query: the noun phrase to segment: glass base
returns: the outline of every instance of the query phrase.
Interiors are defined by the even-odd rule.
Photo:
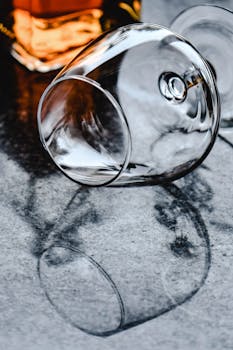
[[[68,52],[61,53],[58,55],[53,59],[44,61],[39,59],[35,56],[32,55],[26,51],[24,47],[19,44],[20,43],[14,42],[11,49],[11,54],[14,58],[28,69],[31,71],[36,71],[44,73],[54,70],[61,69],[66,64],[81,51],[83,47],[78,49],[69,50]]]
[[[41,72],[45,72],[61,68],[66,64],[82,50],[84,46],[101,34],[102,30],[100,20],[103,13],[101,9],[90,9],[60,16],[49,18],[40,18],[32,16],[28,11],[17,9],[13,11],[14,23],[14,31],[16,39],[12,46],[11,53],[18,61],[30,70],[36,70]]]

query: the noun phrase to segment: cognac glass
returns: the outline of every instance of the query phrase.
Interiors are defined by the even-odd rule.
[[[191,171],[203,161],[211,149],[218,131],[220,108],[218,93],[215,82],[215,76],[209,65],[196,49],[182,37],[161,26],[150,24],[137,23],[125,26],[104,34],[90,44],[69,64],[64,68],[47,88],[41,98],[38,110],[38,122],[40,135],[43,145],[59,168],[71,179],[82,184],[94,186],[106,185],[150,183],[157,184],[177,179]]]
[[[215,75],[221,102],[221,128],[228,128],[233,126],[233,115],[232,111],[233,103],[233,73],[232,69],[233,51],[233,13],[226,9],[218,6],[206,5],[200,5],[188,8],[179,14],[173,21],[171,25],[171,30],[175,31],[191,41],[193,45],[197,48],[208,62]]]

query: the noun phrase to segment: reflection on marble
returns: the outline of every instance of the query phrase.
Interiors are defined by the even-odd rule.
[[[91,334],[104,335],[109,335],[142,323],[169,311],[188,300],[197,292],[204,283],[209,271],[211,260],[208,232],[199,213],[189,202],[183,193],[174,184],[167,187],[121,188],[91,189],[77,202],[81,192],[77,193],[76,205],[72,205],[62,218],[69,225],[60,225],[52,232],[52,236],[48,237],[49,245],[44,251],[39,259],[38,271],[42,286],[50,302],[61,315],[75,326],[86,331]],[[142,209],[141,202],[147,207],[146,214]],[[135,205],[129,205],[128,197]],[[106,201],[111,204],[106,207]]]

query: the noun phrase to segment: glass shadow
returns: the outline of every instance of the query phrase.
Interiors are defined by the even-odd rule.
[[[80,224],[77,228],[79,244],[74,244],[69,238],[68,232],[62,236],[60,231],[50,244],[42,253],[38,260],[38,272],[42,287],[48,299],[58,313],[68,322],[74,326],[90,334],[101,336],[108,336],[132,327],[157,317],[164,313],[168,312],[191,298],[203,285],[208,274],[211,262],[210,244],[207,229],[198,211],[192,206],[179,188],[173,184],[166,187],[114,188],[102,188],[92,189],[84,199],[81,208],[77,208],[76,219],[80,214]],[[91,210],[95,212],[95,219],[82,221],[81,217]]]

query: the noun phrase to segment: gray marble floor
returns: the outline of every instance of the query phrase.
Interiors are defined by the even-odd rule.
[[[233,349],[233,226],[232,203],[233,187],[233,133],[230,129],[221,132],[212,151],[202,166],[180,180],[165,186],[153,186],[122,188],[98,188],[88,189],[73,183],[54,168],[44,154],[25,110],[35,115],[35,107],[32,96],[37,94],[40,81],[14,64],[15,71],[27,88],[19,98],[20,108],[6,103],[6,98],[16,100],[7,86],[7,79],[12,79],[8,70],[0,91],[2,104],[0,116],[0,238],[1,249],[0,260],[0,349],[11,350],[75,350],[132,350],[211,350]],[[143,3],[143,20],[168,26],[172,18],[183,9],[200,1],[145,1]],[[233,1],[218,1],[217,3],[233,9]],[[95,334],[109,335],[104,337]]]

